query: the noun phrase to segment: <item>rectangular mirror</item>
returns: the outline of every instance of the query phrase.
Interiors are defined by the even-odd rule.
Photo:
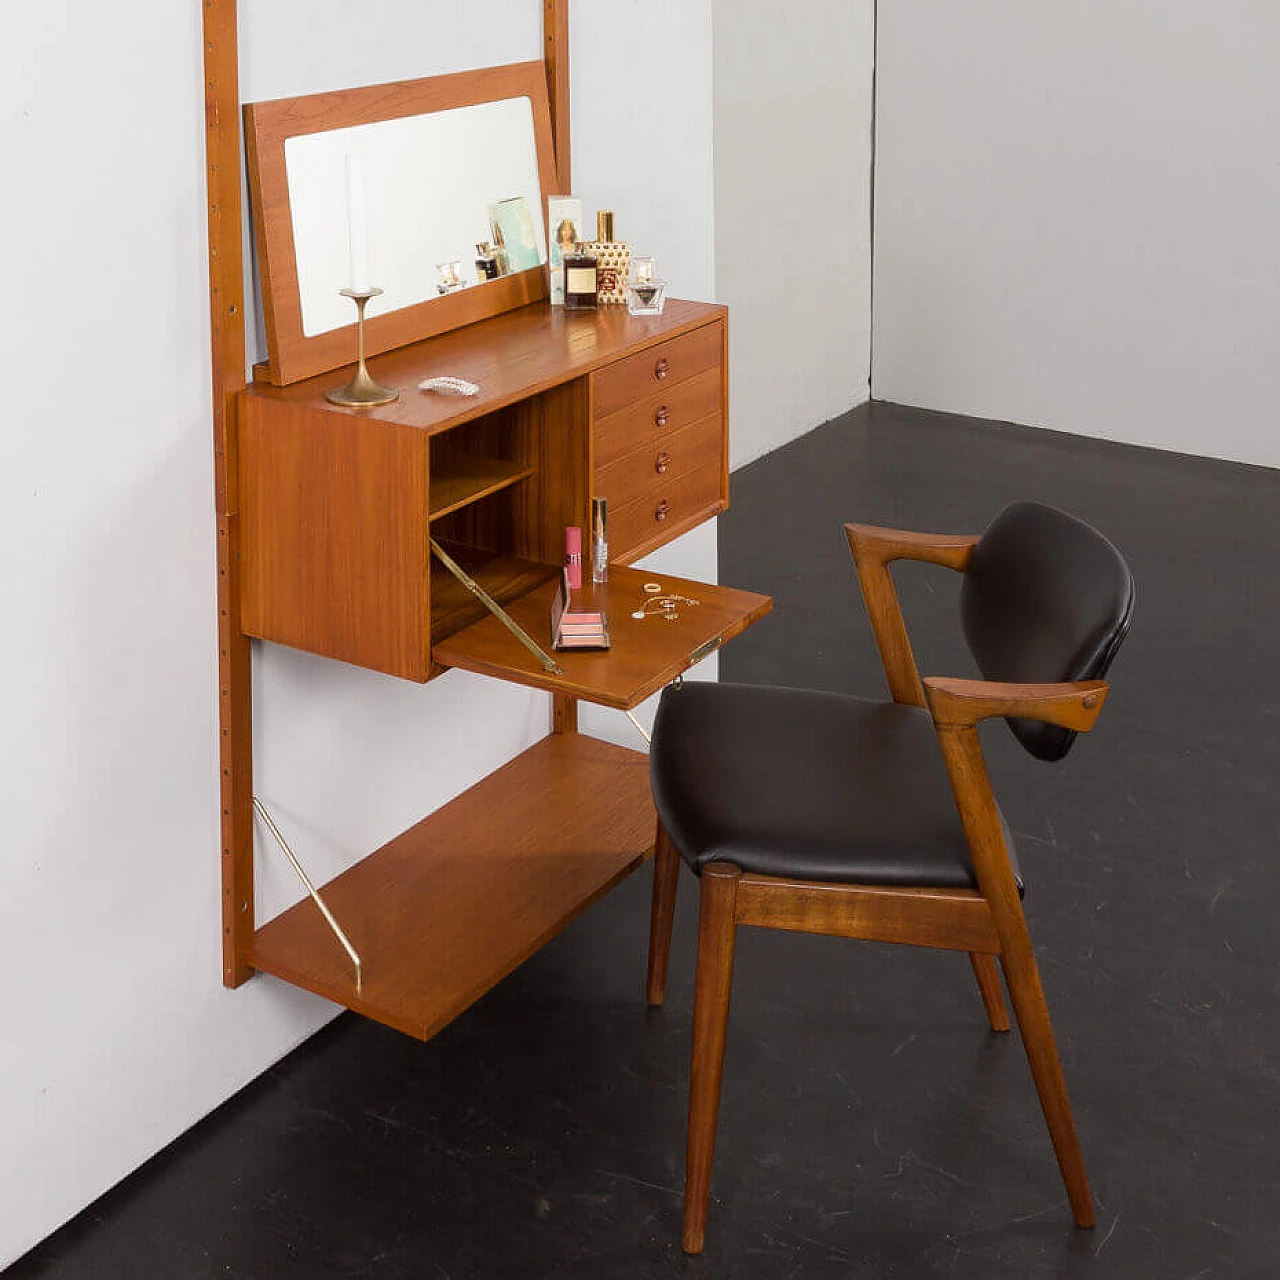
[[[385,291],[367,307],[366,348],[371,355],[547,297],[544,197],[556,187],[544,67],[537,62],[246,106],[245,110],[251,192],[268,343],[268,378],[279,386],[353,362],[356,356],[355,307],[339,290],[356,285],[377,286]],[[494,245],[481,264],[476,245]]]

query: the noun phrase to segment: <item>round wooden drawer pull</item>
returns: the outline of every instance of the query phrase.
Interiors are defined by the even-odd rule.
[[[661,405],[655,410],[654,419],[655,425],[660,428],[665,428],[669,421],[670,415],[670,410],[668,405]]]
[[[664,474],[668,472],[670,467],[671,461],[670,454],[664,450],[658,454],[655,460],[655,471],[659,474]]]
[[[668,518],[669,512],[669,504],[667,500],[663,499],[658,505],[655,511],[655,519],[660,522],[664,521]]]
[[[669,362],[666,357],[658,359],[654,367],[654,375],[656,379],[660,381],[665,379],[668,375],[669,371]]]

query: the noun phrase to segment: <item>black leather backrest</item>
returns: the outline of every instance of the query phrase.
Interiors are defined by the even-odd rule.
[[[984,679],[1022,683],[1060,682],[1103,678],[1127,633],[1132,616],[1134,589],[1130,571],[1116,548],[1092,527],[1054,508],[1028,501],[1008,505],[993,521],[975,547],[961,591],[961,617],[966,640]],[[1075,739],[1075,732],[1035,721],[1009,718],[1008,725],[1023,746],[1035,757],[1052,762],[1065,756]]]

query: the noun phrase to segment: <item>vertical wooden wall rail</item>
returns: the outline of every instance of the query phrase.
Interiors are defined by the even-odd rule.
[[[250,954],[254,930],[251,695],[249,642],[241,628],[239,577],[239,527],[236,488],[236,397],[245,384],[246,353],[243,296],[241,137],[238,74],[237,0],[203,0],[204,78],[208,232],[217,553],[220,808],[223,947],[223,981],[236,987],[251,977]]]
[[[572,192],[570,133],[569,44],[569,0],[544,0],[544,52],[560,192],[568,193]]]
[[[568,0],[544,0],[544,56],[559,188],[562,193],[571,193],[569,58]],[[560,734],[578,732],[578,710],[576,698],[553,694],[553,732]]]

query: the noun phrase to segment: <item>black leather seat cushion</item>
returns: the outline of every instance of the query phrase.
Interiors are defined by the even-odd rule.
[[[907,886],[976,887],[970,856],[931,717],[923,709],[826,693],[743,685],[690,682],[664,691],[655,720],[650,760],[653,791],[659,816],[678,850],[696,872],[711,861],[731,861],[747,872],[815,881]]]

